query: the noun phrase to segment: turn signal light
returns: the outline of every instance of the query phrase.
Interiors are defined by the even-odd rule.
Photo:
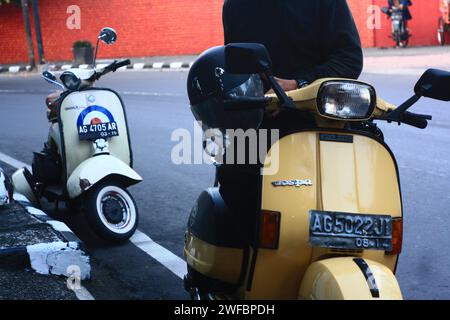
[[[260,248],[271,249],[278,249],[279,243],[280,229],[281,213],[272,211],[263,210],[262,213],[260,225]]]
[[[388,252],[386,252],[386,254],[391,255],[396,255],[400,254],[402,250],[403,230],[403,219],[401,218],[394,218],[392,222],[392,251]]]

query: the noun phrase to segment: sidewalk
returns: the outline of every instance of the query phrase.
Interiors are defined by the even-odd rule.
[[[76,299],[75,293],[67,288],[66,277],[74,276],[81,280],[89,279],[91,270],[89,258],[83,248],[81,242],[70,230],[66,225],[58,221],[53,220],[43,212],[31,206],[22,195],[15,194],[16,201],[11,205],[0,207],[0,299]]]
[[[443,47],[416,47],[403,49],[401,48],[377,49],[370,48],[364,50],[364,73],[412,75],[421,75],[427,68],[437,68],[446,70],[450,70],[450,47],[447,46]]]

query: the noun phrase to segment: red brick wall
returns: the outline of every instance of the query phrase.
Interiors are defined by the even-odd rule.
[[[48,61],[72,61],[71,47],[75,40],[94,40],[101,27],[110,26],[117,30],[119,37],[117,45],[109,47],[101,47],[99,58],[192,54],[196,54],[211,46],[221,44],[223,40],[221,21],[221,9],[223,0],[134,0],[130,1],[118,0],[39,0],[39,6],[44,43],[45,56]],[[22,16],[20,8],[13,5],[1,5],[0,10],[0,63],[15,63],[27,61],[27,49]],[[414,5],[411,9],[414,19],[410,25],[413,36],[411,45],[427,45],[436,44],[436,36],[437,20],[439,15],[438,0],[413,0]],[[390,26],[383,13],[381,30],[371,30],[367,27],[368,13],[368,6],[372,4],[384,5],[388,0],[348,0],[357,23],[364,46],[392,46],[392,41],[388,37]],[[69,30],[66,26],[66,21],[69,16],[66,11],[68,6],[77,4],[81,9],[81,30]]]

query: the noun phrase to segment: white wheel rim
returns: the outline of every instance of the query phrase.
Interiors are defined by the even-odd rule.
[[[135,205],[130,196],[123,190],[117,187],[113,186],[107,186],[102,189],[98,194],[96,201],[96,205],[97,213],[104,226],[114,233],[121,234],[125,234],[133,229],[136,223],[137,218],[137,214]],[[123,207],[123,217],[121,222],[115,224],[109,221],[108,220],[104,213],[104,201],[110,198],[115,198],[116,201],[120,202]]]

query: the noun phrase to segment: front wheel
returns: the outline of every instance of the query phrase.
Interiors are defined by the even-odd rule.
[[[87,219],[94,232],[103,239],[110,242],[122,242],[128,240],[134,233],[137,228],[139,219],[137,207],[133,198],[125,189],[118,184],[107,181],[90,188],[84,198],[84,211]]]

